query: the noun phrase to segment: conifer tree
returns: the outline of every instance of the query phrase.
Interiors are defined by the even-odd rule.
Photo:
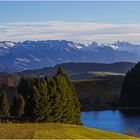
[[[61,99],[62,107],[61,105],[62,112],[61,121],[67,123],[80,124],[80,104],[76,95],[74,86],[70,80],[68,76],[67,76],[62,68],[58,68],[55,79],[56,79],[57,87],[58,94],[61,95]]]
[[[40,77],[34,78],[30,78],[22,79],[18,88],[18,89],[25,98],[25,117],[34,122],[59,122],[75,124],[80,124],[80,104],[78,99],[76,95],[75,89],[73,84],[65,73],[62,68],[58,68],[56,75],[48,80],[48,78],[38,78]]]
[[[20,80],[17,92],[21,94],[24,98],[26,100],[27,97],[28,99],[28,95],[31,93],[31,89],[34,79],[29,77],[21,77],[21,80]]]
[[[42,116],[40,120],[44,121],[44,122],[48,120],[48,115],[50,111],[50,102],[48,101],[49,99],[48,90],[47,81],[46,83],[45,79],[41,78],[40,77],[36,86],[39,92],[39,99],[38,104],[39,102],[39,109],[40,107],[38,114],[39,112],[41,117]]]
[[[49,108],[47,108],[51,111],[45,113],[47,114],[45,116],[47,115],[48,121],[49,122],[55,122],[57,120],[56,109],[57,105],[56,100],[57,96],[56,95],[56,84],[53,78],[49,80],[51,81],[48,82],[48,96]]]
[[[32,89],[34,85],[36,80],[34,79],[36,78],[26,77],[21,77],[17,90],[18,93],[22,95],[25,101],[24,113],[24,117],[29,119],[31,120],[33,112],[32,111],[32,107],[33,107],[30,101],[31,101],[31,95],[33,91],[33,89]]]
[[[24,109],[25,103],[24,99],[22,95],[16,92],[14,98],[13,97],[13,102],[11,106],[11,114],[14,116],[22,116],[24,113]]]
[[[48,107],[49,109],[49,102],[46,100],[48,100],[48,96],[47,91],[48,93],[47,85],[46,81],[42,78],[38,78],[40,77],[32,79],[32,84],[27,88],[31,91],[27,94],[29,95],[26,97],[25,116],[26,117],[33,121],[38,122],[44,121],[44,123],[47,119],[47,115],[46,115],[47,113],[45,112],[49,112]]]
[[[1,114],[5,116],[9,116],[9,106],[7,96],[5,91],[4,90],[1,94],[0,101],[0,108]]]
[[[32,115],[31,113],[31,116],[28,116],[32,118],[29,118],[33,121],[37,122],[42,119],[43,115],[42,117],[42,114],[40,114],[41,110],[39,102],[40,98],[39,95],[39,91],[34,85],[32,88],[32,92],[30,97],[30,101],[31,107],[32,105],[30,112],[31,110]]]

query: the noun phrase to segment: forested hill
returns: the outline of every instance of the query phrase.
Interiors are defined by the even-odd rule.
[[[48,75],[53,75],[58,67],[63,67],[63,68],[68,74],[73,75],[71,74],[82,73],[95,72],[99,71],[106,72],[110,72],[125,73],[129,71],[127,70],[130,70],[135,64],[136,63],[128,62],[118,62],[109,64],[105,63],[81,63],[69,62],[71,63],[67,63],[59,64],[53,67],[47,67],[39,69],[32,70],[28,70],[17,73],[20,75],[46,75],[50,74]]]

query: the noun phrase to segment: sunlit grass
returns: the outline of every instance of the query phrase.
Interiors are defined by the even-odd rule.
[[[31,138],[40,139],[38,138],[47,139],[58,139],[56,138],[63,139],[69,139],[73,138],[78,139],[115,139],[126,139],[130,138],[132,139],[134,137],[130,137],[125,135],[118,134],[113,132],[108,132],[106,131],[89,128],[85,128],[81,126],[73,125],[62,124],[54,123],[47,124],[43,123],[42,124],[36,123],[18,124],[14,124],[10,123],[12,124],[0,124],[0,138],[3,139],[7,138],[8,139],[33,139]]]
[[[124,73],[112,72],[108,72],[96,71],[97,72],[93,72],[97,75],[126,75]]]

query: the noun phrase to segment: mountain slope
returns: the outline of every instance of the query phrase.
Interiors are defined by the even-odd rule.
[[[107,63],[111,63],[121,61],[126,61],[135,62],[139,60],[140,58],[140,45],[136,45],[126,42],[117,42],[113,44],[98,44],[94,42],[90,44],[80,43],[70,41],[62,40],[47,40],[45,41],[30,41],[18,42],[4,41],[0,42],[0,72],[12,72],[38,68],[45,67],[53,66],[57,64],[68,62],[94,62]]]

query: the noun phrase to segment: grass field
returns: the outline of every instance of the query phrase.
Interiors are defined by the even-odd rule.
[[[129,139],[135,138],[128,136],[119,134],[112,132],[102,131],[104,130],[99,130],[91,128],[85,128],[81,126],[64,124],[46,124],[48,123],[41,124],[33,123],[35,124],[30,123],[26,124],[0,124],[0,138],[3,139],[33,139],[31,138],[38,139],[127,139],[131,138]]]
[[[98,71],[96,72],[92,72],[95,73],[97,75],[103,75],[101,76],[108,75],[126,75],[123,73],[111,72],[104,72]]]

